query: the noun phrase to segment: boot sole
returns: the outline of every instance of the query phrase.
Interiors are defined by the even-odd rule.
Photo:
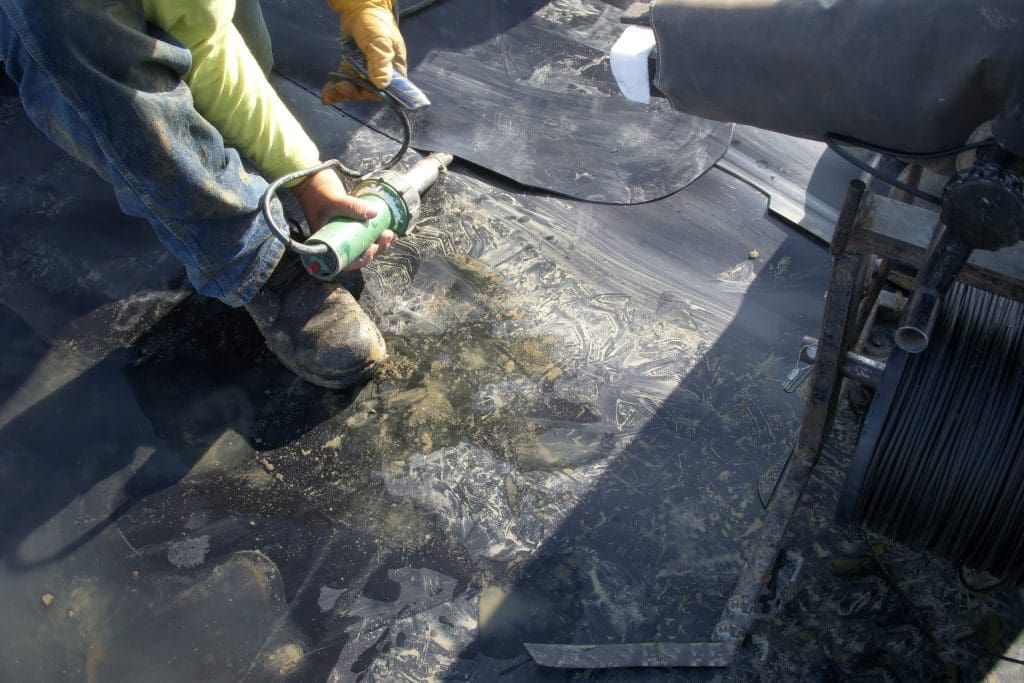
[[[370,378],[375,374],[384,359],[370,363],[360,369],[340,375],[327,377],[323,376],[312,376],[302,369],[283,360],[275,354],[275,358],[285,367],[301,379],[317,386],[335,390],[349,388]]]

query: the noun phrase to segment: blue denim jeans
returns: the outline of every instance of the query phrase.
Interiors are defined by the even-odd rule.
[[[220,133],[195,110],[189,88],[182,79],[191,67],[191,53],[164,32],[146,23],[138,0],[0,0],[0,53],[6,72],[17,84],[24,109],[37,126],[68,153],[87,164],[112,185],[123,212],[147,219],[164,245],[183,263],[196,291],[235,307],[245,304],[265,282],[283,253],[283,245],[273,236],[258,207],[268,182],[245,166],[236,150],[225,146]],[[279,203],[277,220],[285,222]]]

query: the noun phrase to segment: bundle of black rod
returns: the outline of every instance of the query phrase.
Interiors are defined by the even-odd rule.
[[[841,521],[861,524],[892,539],[946,557],[958,567],[988,572],[1004,583],[1024,583],[1024,304],[956,283],[945,298],[933,342],[925,353],[914,355],[895,350],[866,418],[837,515]]]

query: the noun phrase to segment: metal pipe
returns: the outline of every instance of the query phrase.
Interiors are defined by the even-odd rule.
[[[840,373],[843,377],[874,388],[878,387],[886,367],[886,363],[860,353],[849,351],[841,358]],[[803,337],[800,358],[802,362],[813,364],[815,360],[818,340],[812,337]]]
[[[880,385],[882,377],[886,367],[886,363],[858,353],[848,352],[843,360],[840,370],[842,375],[846,378],[875,389]]]
[[[927,348],[941,305],[941,299],[969,258],[973,248],[940,221],[937,225],[927,252],[919,269],[912,296],[904,311],[900,326],[895,333],[895,341],[898,346],[909,353],[920,353]]]

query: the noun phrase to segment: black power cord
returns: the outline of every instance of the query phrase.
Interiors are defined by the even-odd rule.
[[[893,157],[916,160],[930,160],[941,159],[975,149],[996,144],[994,137],[943,150],[923,153],[909,152],[873,144],[853,137],[835,133],[826,133],[826,141],[831,140],[837,144],[860,147],[878,153]]]
[[[396,154],[378,170],[389,169],[393,167],[403,159],[411,144],[412,132],[410,120],[403,106],[387,92],[375,86],[368,81],[360,77],[338,72],[331,72],[327,75],[331,80],[348,82],[375,95],[394,112],[400,123],[403,135],[400,148]]]
[[[887,173],[875,168],[847,151],[844,147],[856,147],[895,158],[919,161],[942,159],[975,149],[995,144],[994,138],[935,152],[921,153],[906,152],[873,144],[848,136],[828,132],[823,138],[831,150],[843,159],[881,181],[920,199],[938,205],[942,202],[941,198],[912,186]]]

